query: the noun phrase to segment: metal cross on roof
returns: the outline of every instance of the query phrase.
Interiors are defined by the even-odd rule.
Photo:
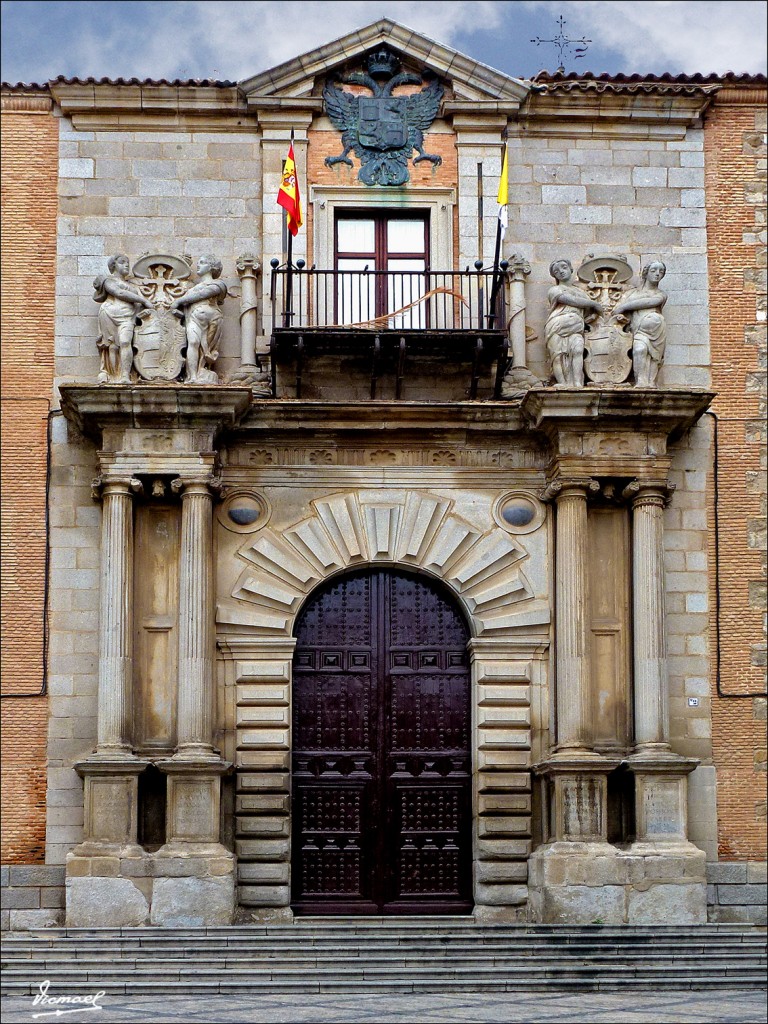
[[[558,47],[560,64],[558,71],[565,73],[564,56],[569,56],[572,49],[574,60],[583,57],[592,40],[584,38],[578,39],[571,39],[564,34],[565,20],[562,15],[558,19],[559,33],[552,39],[543,39],[539,37],[529,40],[537,45],[544,43],[551,43]]]

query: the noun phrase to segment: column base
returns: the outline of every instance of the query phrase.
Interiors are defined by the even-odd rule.
[[[232,765],[214,754],[202,756],[182,753],[156,762],[156,766],[167,775],[167,799],[166,832],[167,844],[218,844],[220,833],[220,777],[231,770]]]
[[[636,752],[627,759],[627,765],[635,776],[635,798],[636,834],[638,843],[654,844],[659,843],[692,845],[687,843],[687,776],[701,763],[696,759],[683,757],[673,753],[667,749],[654,754],[646,750]]]
[[[555,841],[605,844],[607,839],[607,776],[622,763],[619,757],[608,757],[588,751],[578,750],[559,750],[544,762],[534,766],[532,770],[547,781],[549,801],[553,806],[552,837]]]
[[[137,843],[137,833],[138,777],[150,763],[147,759],[137,757],[129,752],[96,752],[82,761],[75,763],[74,768],[84,781],[84,841],[121,846]]]
[[[618,848],[606,843],[555,842],[539,848],[529,859],[529,903],[532,922],[567,924],[698,924],[706,922],[705,854],[691,844],[665,845],[632,844],[625,848]]]
[[[148,924],[152,889],[152,872],[151,859],[141,847],[134,843],[124,844],[86,840],[66,856],[66,927],[137,927]]]
[[[150,925],[162,927],[186,927],[225,926],[233,924],[235,909],[235,878],[236,862],[234,854],[218,843],[171,842],[164,845],[154,856],[154,881],[150,914]]]
[[[218,843],[196,843],[168,844],[152,855],[135,845],[121,847],[115,844],[85,843],[68,855],[66,869],[66,923],[68,927],[139,927],[143,926],[178,927],[226,926],[232,924],[235,908],[235,856]]]

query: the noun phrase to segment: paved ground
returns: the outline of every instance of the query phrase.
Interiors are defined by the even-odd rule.
[[[623,1024],[766,1024],[766,992],[711,992],[672,991],[652,994],[628,989],[620,993],[574,994],[475,994],[411,996],[327,996],[217,997],[201,1000],[179,997],[157,998],[139,997],[135,998],[109,997],[101,1001],[101,1009],[71,1012],[57,1016],[50,1006],[32,1006],[32,997],[2,1000],[2,1024],[19,1024],[31,1021],[60,1021],[75,1024],[129,1024],[169,1024],[176,1021],[191,1024],[228,1024],[238,1022],[257,1024],[439,1024]]]

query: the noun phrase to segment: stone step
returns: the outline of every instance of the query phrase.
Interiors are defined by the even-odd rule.
[[[505,973],[497,972],[482,976],[470,971],[464,976],[416,977],[411,974],[394,974],[386,978],[371,976],[361,978],[342,972],[330,972],[324,977],[304,973],[297,978],[276,977],[260,978],[246,971],[241,977],[223,977],[219,972],[208,980],[193,976],[165,979],[132,977],[122,980],[95,978],[89,981],[80,975],[72,975],[52,982],[48,995],[71,993],[73,986],[93,988],[109,995],[183,995],[189,998],[199,995],[229,994],[328,993],[372,992],[413,993],[463,991],[612,991],[625,989],[629,983],[634,990],[729,989],[759,990],[765,987],[765,972],[732,972],[716,976],[700,972],[670,972],[665,976],[623,973],[614,974],[593,970],[579,973],[541,972],[537,974]],[[2,994],[6,996],[35,995],[39,990],[39,981],[9,977],[2,980]]]
[[[85,959],[47,958],[3,960],[2,970],[30,974],[30,966],[34,966],[35,972],[74,972],[103,973],[107,968],[110,974],[117,972],[158,972],[164,969],[235,972],[240,970],[263,971],[337,968],[343,962],[345,971],[353,972],[372,968],[407,968],[421,972],[427,964],[441,970],[460,966],[465,969],[513,969],[532,966],[542,969],[568,969],[588,966],[636,969],[666,969],[672,967],[708,969],[715,972],[734,967],[764,969],[767,962],[765,955],[746,954],[726,958],[714,955],[708,957],[699,955],[629,957],[623,954],[589,956],[583,955],[572,958],[504,955],[464,955],[460,957],[431,958],[427,961],[414,957],[367,952],[359,957],[290,955],[279,953],[272,957],[254,958],[192,958],[183,956],[141,959],[89,958]]]
[[[37,962],[49,964],[57,960],[68,963],[101,962],[116,958],[131,959],[137,963],[145,961],[154,963],[163,959],[194,959],[198,964],[210,958],[217,963],[243,960],[283,958],[341,959],[345,957],[397,956],[404,959],[423,958],[425,949],[383,942],[371,942],[366,944],[322,946],[284,944],[256,946],[249,944],[224,948],[209,945],[147,946],[131,948],[120,947],[84,948],[56,946],[37,949],[4,947],[3,963],[27,963],[33,959]],[[634,948],[607,942],[538,947],[511,947],[506,944],[465,943],[429,947],[429,955],[437,958],[458,957],[485,958],[514,957],[528,961],[533,957],[539,958],[620,957],[627,959],[639,957],[647,959],[696,958],[712,961],[734,957],[766,956],[765,943],[747,945],[742,943],[727,950],[706,945],[690,946],[660,946]]]
[[[546,990],[618,990],[625,984],[652,989],[697,988],[759,988],[766,983],[766,931],[750,926],[642,926],[634,927],[523,925],[480,925],[470,919],[345,919],[307,919],[287,924],[188,929],[54,929],[9,936],[3,944],[3,994],[34,995],[43,977],[51,981],[51,993],[93,987],[111,994],[282,992],[392,992]]]
[[[346,935],[355,937],[363,935],[397,935],[418,937],[480,935],[508,939],[551,938],[558,941],[582,940],[609,937],[624,941],[664,939],[668,941],[680,941],[688,938],[717,937],[718,941],[760,934],[765,931],[752,925],[712,924],[693,926],[626,926],[480,925],[471,920],[468,924],[446,926],[423,924],[369,922],[363,920],[351,923],[293,924],[258,925],[234,927],[177,929],[161,928],[54,928],[17,933],[10,937],[52,941],[64,938],[101,941],[110,938],[159,938],[167,940],[194,939],[202,936],[240,942],[243,938],[292,936],[303,939],[309,936],[337,938]]]

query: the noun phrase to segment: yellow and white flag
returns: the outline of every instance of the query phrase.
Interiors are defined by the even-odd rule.
[[[500,238],[504,239],[508,222],[508,213],[507,209],[508,199],[508,152],[505,144],[503,163],[497,198],[499,209],[498,215],[499,223]]]

